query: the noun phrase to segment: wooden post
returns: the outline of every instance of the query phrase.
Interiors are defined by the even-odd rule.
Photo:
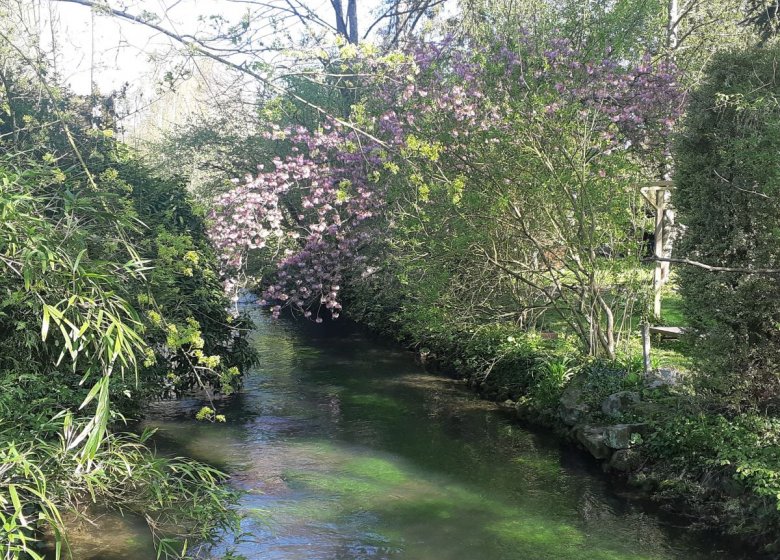
[[[650,354],[651,350],[650,329],[649,321],[644,320],[641,326],[642,330],[642,341],[643,355],[644,373],[646,377],[649,375],[651,368],[651,363]]]
[[[654,256],[658,258],[665,257],[665,243],[669,234],[666,230],[665,221],[668,203],[669,191],[674,188],[670,181],[663,181],[640,187],[640,193],[655,211],[655,224],[654,233],[655,237]],[[653,314],[656,319],[661,319],[661,296],[662,288],[669,276],[670,267],[668,263],[657,261],[653,276],[653,287],[654,293]]]
[[[656,211],[655,220],[655,242],[654,253],[655,257],[664,257],[664,212],[666,204],[665,201],[665,190],[657,189],[655,192],[655,207]],[[654,272],[654,280],[653,284],[654,292],[654,297],[653,314],[656,319],[661,319],[661,304],[662,288],[665,281],[665,276],[664,263],[657,261]]]

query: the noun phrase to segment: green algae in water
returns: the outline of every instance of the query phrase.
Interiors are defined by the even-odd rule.
[[[510,461],[519,467],[520,474],[530,477],[541,479],[551,483],[559,482],[563,478],[564,473],[559,463],[549,458],[538,455],[525,455],[516,457]]]
[[[402,414],[406,410],[403,404],[392,398],[374,393],[363,393],[359,394],[350,394],[346,395],[345,399],[348,403],[369,409],[370,413],[375,414],[379,413],[389,415],[395,415]]]
[[[365,457],[352,460],[342,467],[344,471],[353,475],[373,480],[386,485],[397,485],[407,481],[410,475],[406,473],[397,465],[388,460],[372,457]]]
[[[248,515],[244,528],[250,537],[237,551],[250,560],[734,560],[740,555],[715,551],[713,544],[669,528],[661,520],[611,492],[609,482],[562,455],[558,445],[507,420],[507,416],[446,379],[440,379],[418,369],[407,355],[369,342],[348,329],[340,333],[317,330],[311,325],[269,321],[258,314],[256,340],[263,357],[256,371],[247,376],[244,389],[224,413],[244,424],[195,428],[187,419],[165,420],[165,437],[184,454],[191,452],[230,468],[234,483],[247,491],[239,508]],[[116,554],[93,548],[101,560],[127,560],[118,544]],[[148,549],[130,557],[136,560],[155,557]],[[110,538],[127,539],[127,528],[124,533]]]
[[[383,491],[386,487],[353,477],[319,473],[285,473],[283,478],[287,480],[292,488],[299,488],[303,487],[309,490],[331,494],[337,494],[349,499],[366,498],[376,495]]]

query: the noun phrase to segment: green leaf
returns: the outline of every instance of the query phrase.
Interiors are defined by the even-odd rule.
[[[49,329],[50,320],[50,316],[48,306],[44,304],[43,309],[43,317],[41,331],[41,337],[44,342],[47,337]]]
[[[16,485],[12,484],[8,484],[8,489],[11,499],[13,505],[15,509],[17,515],[23,527],[27,527],[28,524],[23,514],[23,508],[16,489]]]

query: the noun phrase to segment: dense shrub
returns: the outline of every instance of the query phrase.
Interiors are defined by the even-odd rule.
[[[680,255],[711,265],[743,269],[780,269],[780,169],[776,160],[780,149],[780,78],[777,74],[780,49],[775,48],[719,53],[710,65],[706,81],[693,93],[683,131],[676,140],[676,205],[679,210],[679,220],[687,227],[679,247]],[[690,266],[680,268],[680,281],[686,314],[694,328],[702,372],[707,372],[710,385],[720,392],[732,395],[736,401],[766,403],[778,399],[780,360],[780,275],[716,272]]]
[[[780,542],[777,537],[780,524],[780,423],[776,418],[758,414],[745,414],[729,417],[723,415],[681,411],[656,422],[647,443],[647,453],[656,462],[661,494],[668,493],[676,498],[681,496],[690,501],[702,501],[702,508],[710,511],[720,523],[732,532],[757,537],[767,546],[776,550]]]
[[[240,367],[252,359],[241,331],[244,322],[229,315],[214,255],[207,242],[202,217],[178,181],[157,179],[115,140],[109,117],[96,124],[89,119],[93,102],[50,84],[41,84],[37,76],[11,58],[0,63],[0,380],[5,389],[0,396],[0,547],[4,559],[37,558],[42,531],[53,533],[58,547],[67,550],[62,512],[76,510],[82,513],[91,506],[140,513],[148,522],[164,556],[182,557],[188,539],[201,542],[215,539],[220,529],[238,522],[230,506],[234,493],[222,484],[225,476],[196,461],[160,458],[147,446],[147,435],[122,434],[121,414],[136,413],[148,399],[192,389],[229,391],[238,384]]]

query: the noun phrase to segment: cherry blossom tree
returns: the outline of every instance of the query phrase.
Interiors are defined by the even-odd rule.
[[[511,38],[481,46],[450,37],[438,42],[423,42],[393,57],[351,59],[349,68],[361,70],[354,79],[361,94],[352,111],[353,127],[325,121],[321,131],[287,127],[266,133],[279,144],[279,157],[214,201],[212,234],[229,270],[241,270],[254,253],[262,252],[277,268],[264,280],[265,297],[277,315],[287,305],[321,321],[324,309],[337,317],[342,308],[339,292],[347,278],[357,278],[389,256],[370,249],[385,245],[389,236],[399,235],[399,209],[418,220],[436,202],[430,192],[445,185],[452,212],[471,213],[460,201],[466,195],[489,201],[467,219],[484,224],[485,216],[501,225],[494,236],[481,239],[477,250],[502,274],[531,288],[523,294],[527,304],[554,306],[595,353],[597,347],[612,355],[615,350],[615,294],[603,284],[605,253],[616,256],[637,236],[640,216],[630,184],[640,173],[657,168],[666,157],[667,136],[683,106],[674,68],[665,60],[653,61],[649,55],[634,63],[613,59],[608,51],[598,58],[586,56],[564,38],[543,42],[523,31]],[[513,244],[517,254],[499,254],[498,246]]]

